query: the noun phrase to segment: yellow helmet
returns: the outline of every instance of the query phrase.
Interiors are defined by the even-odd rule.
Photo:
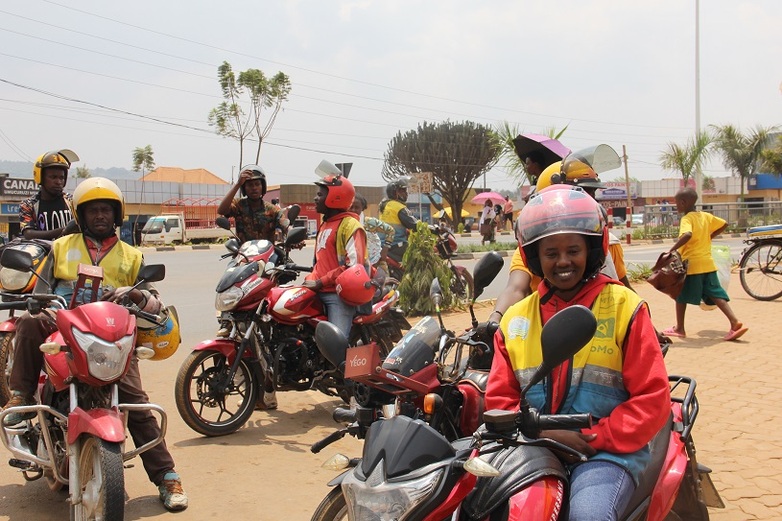
[[[67,180],[67,172],[71,165],[71,163],[79,160],[78,154],[68,149],[63,149],[58,151],[50,151],[43,154],[36,159],[33,168],[33,177],[36,184],[39,185],[42,183],[42,175],[43,169],[54,166],[64,168],[66,172],[66,182]]]
[[[538,192],[547,187],[552,185],[561,183],[560,178],[561,176],[564,181],[564,177],[561,174],[562,161],[558,161],[553,163],[544,169],[539,176],[537,182],[535,189]]]
[[[100,177],[91,177],[81,182],[74,191],[73,196],[73,203],[75,210],[77,222],[81,225],[84,223],[82,205],[90,201],[103,200],[111,202],[115,208],[115,226],[121,226],[124,218],[124,198],[120,189],[114,182],[108,179]]]
[[[161,312],[161,318],[164,319],[162,327],[156,324],[140,318],[137,321],[137,336],[136,345],[146,347],[151,349],[156,353],[149,359],[154,360],[165,360],[174,354],[177,350],[181,342],[178,314],[173,306],[169,306]]]

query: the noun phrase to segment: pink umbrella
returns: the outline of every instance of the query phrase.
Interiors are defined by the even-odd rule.
[[[566,157],[572,151],[556,139],[541,134],[529,134],[519,134],[513,141],[515,150],[518,156],[523,160],[532,152],[537,152],[543,155],[545,167]]]
[[[490,191],[480,193],[473,197],[471,201],[474,204],[485,204],[486,200],[491,200],[495,204],[502,204],[505,200],[505,196],[496,192]]]

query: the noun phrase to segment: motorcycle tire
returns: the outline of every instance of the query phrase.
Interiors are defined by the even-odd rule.
[[[93,436],[88,436],[83,439],[79,459],[79,467],[78,471],[82,492],[74,491],[82,500],[76,505],[71,505],[71,521],[84,521],[98,519],[109,521],[122,521],[124,517],[124,470],[121,447],[118,443],[109,442]]]
[[[218,379],[230,369],[228,359],[222,353],[215,351],[195,351],[186,358],[179,371],[175,385],[175,400],[180,416],[189,427],[200,434],[211,437],[221,436],[233,433],[245,424],[254,411],[259,390],[259,384],[256,380],[256,374],[245,359],[241,360],[234,378],[234,387],[227,393],[221,393],[214,388]]]
[[[13,341],[15,334],[14,332],[5,332],[0,334],[0,368],[1,372],[0,377],[0,407],[5,406],[11,396],[10,383],[10,376],[13,363],[14,345]]]
[[[327,496],[320,503],[313,514],[311,521],[338,521],[347,520],[347,502],[342,492],[341,487],[337,486],[331,490]]]
[[[461,266],[453,266],[452,271],[452,275],[450,287],[456,301],[459,305],[466,306],[471,303],[474,293],[474,284],[473,277],[465,267]]]

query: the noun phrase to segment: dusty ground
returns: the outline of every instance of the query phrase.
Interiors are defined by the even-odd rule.
[[[315,456],[309,452],[309,445],[335,429],[329,413],[340,402],[316,393],[280,393],[278,411],[255,413],[250,423],[234,435],[209,440],[190,431],[178,417],[172,395],[173,379],[186,352],[182,351],[167,361],[142,367],[148,393],[170,413],[168,442],[190,497],[191,508],[180,514],[167,514],[158,501],[154,487],[147,480],[139,459],[131,461],[136,467],[126,470],[126,487],[129,498],[125,513],[128,520],[167,519],[224,519],[273,521],[309,519],[314,509],[328,490],[327,483],[336,473],[319,468],[322,461],[335,452],[358,455],[362,446],[354,439],[344,439]],[[714,470],[714,480],[728,508],[712,511],[712,520],[782,519],[782,441],[779,436],[782,395],[782,366],[778,323],[782,302],[759,302],[745,295],[734,273],[729,292],[736,315],[751,329],[739,342],[722,342],[729,323],[719,311],[704,311],[690,306],[687,319],[688,339],[677,339],[666,360],[670,374],[686,374],[697,379],[701,411],[694,431],[699,460]],[[25,483],[21,475],[8,466],[0,465],[0,519],[13,521],[67,519],[65,493],[51,493],[43,482]],[[674,324],[674,302],[645,284],[637,284],[637,291],[650,302],[655,323],[660,330]],[[448,316],[447,326],[457,329],[470,324],[465,314]],[[492,308],[485,305],[476,312],[484,320]]]

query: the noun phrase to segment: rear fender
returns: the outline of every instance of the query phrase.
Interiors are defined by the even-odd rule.
[[[677,495],[689,463],[684,444],[679,432],[672,430],[670,434],[670,438],[664,464],[651,495],[647,517],[648,521],[663,520],[672,507]],[[681,421],[680,403],[672,403],[672,410],[674,417],[674,421]]]
[[[124,442],[125,438],[124,415],[115,409],[97,409],[85,410],[78,407],[68,415],[68,443],[73,444],[83,434],[88,434],[109,442],[118,443]]]

